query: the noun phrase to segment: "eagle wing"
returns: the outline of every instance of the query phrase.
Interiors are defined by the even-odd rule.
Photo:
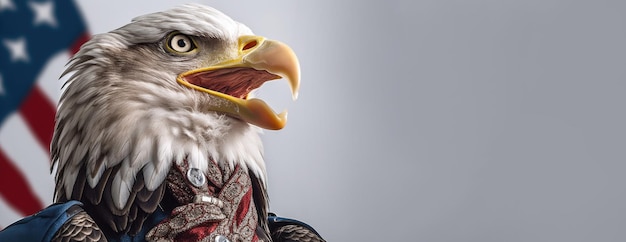
[[[56,242],[106,242],[108,241],[101,230],[90,216],[78,205],[74,205],[68,209],[67,213],[76,215],[73,216],[61,226],[54,236],[51,241]]]
[[[313,232],[307,228],[299,225],[287,225],[280,227],[271,233],[271,237],[273,242],[325,242],[325,240],[320,237],[319,234]]]
[[[270,231],[272,241],[277,242],[325,242],[325,241],[314,228],[303,222],[297,220],[279,217],[272,213],[270,213],[268,219],[268,224]]]
[[[142,225],[146,218],[156,210],[165,193],[165,185],[161,184],[153,191],[148,190],[144,184],[143,173],[139,172],[130,192],[130,196],[124,208],[120,209],[115,206],[110,190],[113,178],[119,169],[119,165],[105,171],[96,186],[92,188],[87,184],[86,173],[87,169],[83,167],[79,171],[70,196],[66,196],[65,189],[57,189],[57,197],[60,202],[64,202],[70,200],[77,200],[83,202],[85,211],[94,217],[99,224],[107,224],[102,228],[106,233],[122,234],[127,233],[131,235],[137,234],[141,230]],[[64,170],[60,170],[59,176],[63,176]],[[57,188],[62,188],[64,184],[57,184]]]

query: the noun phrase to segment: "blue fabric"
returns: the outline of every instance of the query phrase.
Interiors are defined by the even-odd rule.
[[[54,204],[42,210],[36,214],[22,219],[10,225],[0,232],[0,241],[44,242],[50,241],[63,224],[76,214],[71,214],[66,211],[72,206],[77,205],[82,206],[82,203],[75,201],[68,201],[70,202]],[[80,211],[79,209],[76,213]]]
[[[65,203],[60,203],[54,204],[42,210],[36,214],[22,219],[12,224],[0,232],[0,242],[10,241],[33,242],[46,242],[50,241],[63,224],[79,212],[84,210],[77,210],[73,213],[68,213],[68,209],[74,205],[83,206],[79,201],[70,201]],[[111,242],[143,242],[148,231],[160,222],[167,217],[168,213],[159,209],[157,209],[144,223],[141,231],[135,236],[124,235],[118,238],[106,238]],[[297,220],[287,218],[279,217],[271,213],[268,217],[268,224],[271,232],[281,227],[287,225],[299,225],[304,227],[317,234],[317,233],[312,227],[305,223]]]
[[[0,232],[0,242],[9,242],[13,241],[28,242],[46,242],[51,241],[53,237],[60,228],[66,222],[77,213],[85,210],[78,210],[74,213],[68,213],[68,209],[74,205],[82,206],[82,203],[78,201],[70,201],[65,203],[60,203],[54,204],[42,210],[36,214],[22,219],[10,225]],[[123,235],[119,238],[106,238],[111,242],[144,242],[148,231],[161,221],[167,217],[167,213],[157,209],[144,223],[142,230],[135,236]]]

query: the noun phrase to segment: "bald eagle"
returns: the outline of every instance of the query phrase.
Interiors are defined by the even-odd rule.
[[[80,211],[55,234],[54,240],[119,241],[259,241],[283,240],[323,241],[317,234],[295,222],[272,232],[268,225],[268,201],[262,143],[258,133],[263,129],[280,130],[286,123],[286,112],[277,114],[262,100],[253,98],[251,92],[267,81],[283,78],[290,84],[292,97],[297,98],[300,80],[299,64],[294,52],[286,44],[254,35],[249,28],[212,8],[192,4],[138,17],[119,29],[93,36],[70,61],[64,75],[68,75],[59,104],[51,150],[56,182],[55,202],[80,201]]]

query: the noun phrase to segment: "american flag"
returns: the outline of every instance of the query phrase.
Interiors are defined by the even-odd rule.
[[[57,79],[70,56],[77,52],[79,48],[89,37],[85,24],[75,3],[71,0],[0,0],[0,228],[5,227],[20,218],[34,213],[51,203],[54,189],[53,177],[50,173],[49,147],[53,132],[55,111],[60,94],[61,81]]]

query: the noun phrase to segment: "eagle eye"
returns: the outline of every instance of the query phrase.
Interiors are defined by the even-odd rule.
[[[167,40],[167,45],[168,49],[178,53],[187,53],[192,51],[196,49],[197,48],[194,43],[191,37],[187,35],[179,33],[177,33],[169,36]]]

